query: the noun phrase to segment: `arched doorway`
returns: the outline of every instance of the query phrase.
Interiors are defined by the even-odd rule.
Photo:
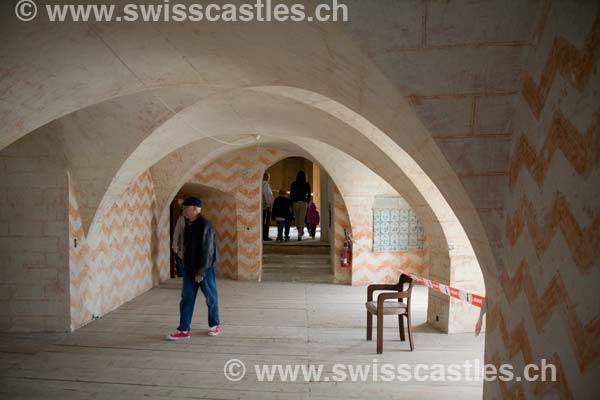
[[[294,156],[282,159],[267,168],[263,176],[263,182],[261,187],[263,216],[271,215],[268,228],[263,225],[263,242],[262,281],[299,282],[315,282],[328,283],[335,282],[334,270],[331,265],[329,223],[330,204],[327,191],[328,175],[317,163],[303,157]],[[319,217],[319,221],[309,220],[308,212],[300,225],[294,213],[291,198],[291,187],[301,170],[310,188],[310,197],[306,203],[307,207],[315,207],[310,213],[311,218]],[[274,200],[272,209],[265,209],[270,200],[269,195],[264,191],[270,188]],[[309,222],[316,222],[311,232]],[[265,177],[269,177],[269,182],[265,184]],[[264,237],[265,231],[270,233]]]

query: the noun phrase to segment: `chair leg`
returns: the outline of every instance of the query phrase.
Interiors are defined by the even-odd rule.
[[[381,354],[382,353],[383,343],[383,316],[382,312],[380,315],[378,312],[377,321],[377,354]]]
[[[404,319],[403,321],[404,316],[401,314],[398,315],[399,327],[399,332],[401,342],[406,340],[405,338]]]
[[[408,313],[407,316],[407,323],[409,340],[410,346],[410,350],[413,351],[414,349],[414,344],[412,332],[412,326],[410,313]]]
[[[369,312],[367,310],[367,341],[371,341],[372,339],[372,333],[373,319],[373,315]]]

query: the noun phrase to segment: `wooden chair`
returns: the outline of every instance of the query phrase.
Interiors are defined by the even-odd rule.
[[[409,276],[402,273],[397,284],[377,284],[369,285],[367,289],[367,300],[366,304],[367,312],[367,341],[372,340],[372,335],[373,315],[377,316],[377,353],[381,355],[383,344],[383,315],[398,315],[400,340],[405,342],[404,319],[406,316],[410,348],[412,352],[414,349],[411,320],[411,294],[414,283],[413,279]],[[378,295],[376,301],[373,301],[373,293],[376,291],[388,291]],[[408,284],[408,288],[404,290],[404,284]],[[403,302],[406,297],[406,303]]]

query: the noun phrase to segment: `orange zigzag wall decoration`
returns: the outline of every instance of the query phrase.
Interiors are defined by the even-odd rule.
[[[500,335],[505,347],[508,351],[508,360],[513,359],[518,353],[522,354],[525,364],[533,364],[538,362],[539,360],[534,359],[529,339],[523,321],[518,324],[513,331],[509,333],[503,316],[500,310],[499,305],[495,305],[489,314],[488,319],[488,334],[500,328]],[[565,399],[571,398],[570,393],[562,367],[559,356],[554,352],[551,357],[557,369],[557,382],[537,382],[534,390],[536,393],[545,392],[549,390],[548,386],[554,386],[561,395],[560,398]],[[508,389],[506,384],[500,384],[503,394],[503,398],[516,398],[520,399],[525,398],[521,384],[516,384]],[[497,353],[491,356],[491,362],[499,366],[500,355]]]
[[[600,163],[600,113],[596,114],[595,120],[586,135],[582,135],[560,111],[555,111],[548,134],[538,156],[534,147],[530,144],[526,136],[522,135],[517,144],[514,156],[509,169],[509,189],[513,191],[521,170],[526,167],[530,172],[538,186],[541,188],[550,165],[551,160],[556,150],[560,149],[578,174],[585,177]]]
[[[548,381],[535,381],[534,391],[535,397],[540,397],[554,389],[554,391],[558,392],[560,399],[570,399],[572,398],[570,390],[566,380],[561,360],[557,353],[554,353],[547,361],[547,363],[555,365],[556,369],[556,382]],[[526,399],[522,383],[518,382],[509,387],[507,383],[501,380],[498,380],[503,399]],[[499,355],[495,354],[491,360],[491,365],[492,364],[499,368],[501,364]]]
[[[534,243],[537,256],[541,257],[548,247],[558,228],[562,232],[576,264],[585,272],[589,271],[592,265],[600,259],[600,211],[596,213],[590,225],[586,229],[581,228],[571,211],[568,203],[563,194],[556,193],[549,211],[545,219],[545,224],[538,223],[535,209],[529,200],[523,197],[512,218],[508,215],[506,224],[507,238],[512,248],[520,236],[526,223]]]
[[[533,79],[529,74],[525,74],[524,79],[522,93],[536,119],[539,119],[540,115],[550,91],[555,76],[558,71],[564,78],[569,80],[576,89],[581,92],[584,88],[595,68],[596,64],[596,60],[600,52],[600,15],[598,15],[595,20],[591,30],[586,39],[582,50],[579,49],[562,37],[555,38],[547,60],[541,75],[540,83],[536,84]]]
[[[568,292],[559,273],[552,278],[542,295],[538,297],[534,282],[529,273],[526,263],[523,259],[512,279],[505,270],[500,277],[500,281],[509,304],[513,303],[520,293],[524,293],[528,301],[535,326],[538,333],[542,331],[545,324],[554,313],[557,306],[564,305],[563,312],[563,317],[567,321],[575,355],[581,372],[585,372],[591,365],[596,365],[599,358],[600,340],[600,320],[596,318],[584,326],[577,318],[574,305],[569,298]]]

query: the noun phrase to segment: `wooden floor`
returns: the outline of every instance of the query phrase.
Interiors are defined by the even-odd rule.
[[[447,335],[439,333],[424,325],[426,312],[426,290],[417,286],[414,300],[415,352],[408,352],[408,343],[399,341],[396,317],[388,317],[384,334],[384,355],[375,354],[375,342],[365,341],[365,288],[344,286],[325,283],[247,282],[219,280],[222,333],[219,337],[206,337],[206,310],[200,293],[192,326],[192,338],[185,342],[166,342],[164,336],[177,327],[181,280],[174,279],[142,295],[111,313],[71,334],[0,334],[0,398],[13,399],[185,399],[396,399],[400,398],[431,399],[451,396],[457,399],[482,398],[482,382],[332,382],[262,383],[257,381],[253,364],[325,364],[325,371],[331,371],[333,363],[377,364],[462,363],[466,360],[483,359],[483,338],[467,334]],[[226,380],[223,373],[224,364],[234,357],[246,363],[248,374],[237,383]]]

